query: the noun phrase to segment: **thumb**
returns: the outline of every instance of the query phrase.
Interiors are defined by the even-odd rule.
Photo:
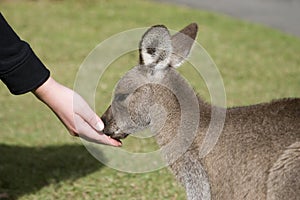
[[[80,116],[83,120],[93,128],[98,131],[100,132],[101,131],[104,129],[104,124],[100,118],[90,107],[80,95],[76,95],[75,93],[76,99],[74,100],[78,101],[74,104],[74,109],[76,114]]]
[[[95,129],[100,132],[104,129],[104,124],[100,118],[100,116],[99,118],[96,114],[96,121],[97,121],[95,126],[91,125],[94,123],[90,124],[94,129]]]
[[[87,123],[93,128],[99,132],[101,132],[104,128],[104,124],[98,115],[96,113],[95,114],[91,108],[87,108],[89,109],[85,109],[85,111],[80,114],[80,115],[85,122],[86,120],[86,124]]]

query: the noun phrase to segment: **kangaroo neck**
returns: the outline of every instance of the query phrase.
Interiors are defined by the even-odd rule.
[[[185,140],[191,141],[188,137],[197,138],[202,137],[201,133],[208,128],[210,122],[211,114],[211,105],[203,101],[201,98],[197,97],[197,104],[196,108],[187,108],[187,111],[183,112],[181,107],[178,103],[178,101],[175,97],[171,97],[167,102],[159,103],[155,100],[157,106],[155,114],[151,114],[151,130],[156,137],[157,143],[162,147],[173,141],[175,137],[183,138]]]

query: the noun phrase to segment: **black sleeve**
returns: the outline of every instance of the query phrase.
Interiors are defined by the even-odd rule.
[[[4,18],[0,12],[0,78],[6,85],[12,94],[22,94],[33,90],[37,88],[45,82],[49,78],[50,74],[49,70],[47,69],[35,54],[27,42],[21,40],[18,36],[9,25]]]

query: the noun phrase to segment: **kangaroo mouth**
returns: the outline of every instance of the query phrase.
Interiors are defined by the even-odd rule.
[[[109,136],[112,138],[118,140],[124,139],[130,134],[126,133],[119,133],[121,134],[116,134]]]
[[[104,128],[103,132],[104,134],[120,142],[122,142],[119,140],[124,139],[130,134],[122,132],[118,130],[119,131],[113,132],[106,131]]]

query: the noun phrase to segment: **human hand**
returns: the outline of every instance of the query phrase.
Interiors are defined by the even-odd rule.
[[[45,83],[35,90],[33,92],[39,99],[49,106],[52,110],[58,117],[68,130],[72,136],[78,136],[88,141],[103,144],[114,146],[121,146],[122,143],[107,136],[101,132],[105,126],[102,121],[81,96],[72,90],[58,83],[50,77]]]

